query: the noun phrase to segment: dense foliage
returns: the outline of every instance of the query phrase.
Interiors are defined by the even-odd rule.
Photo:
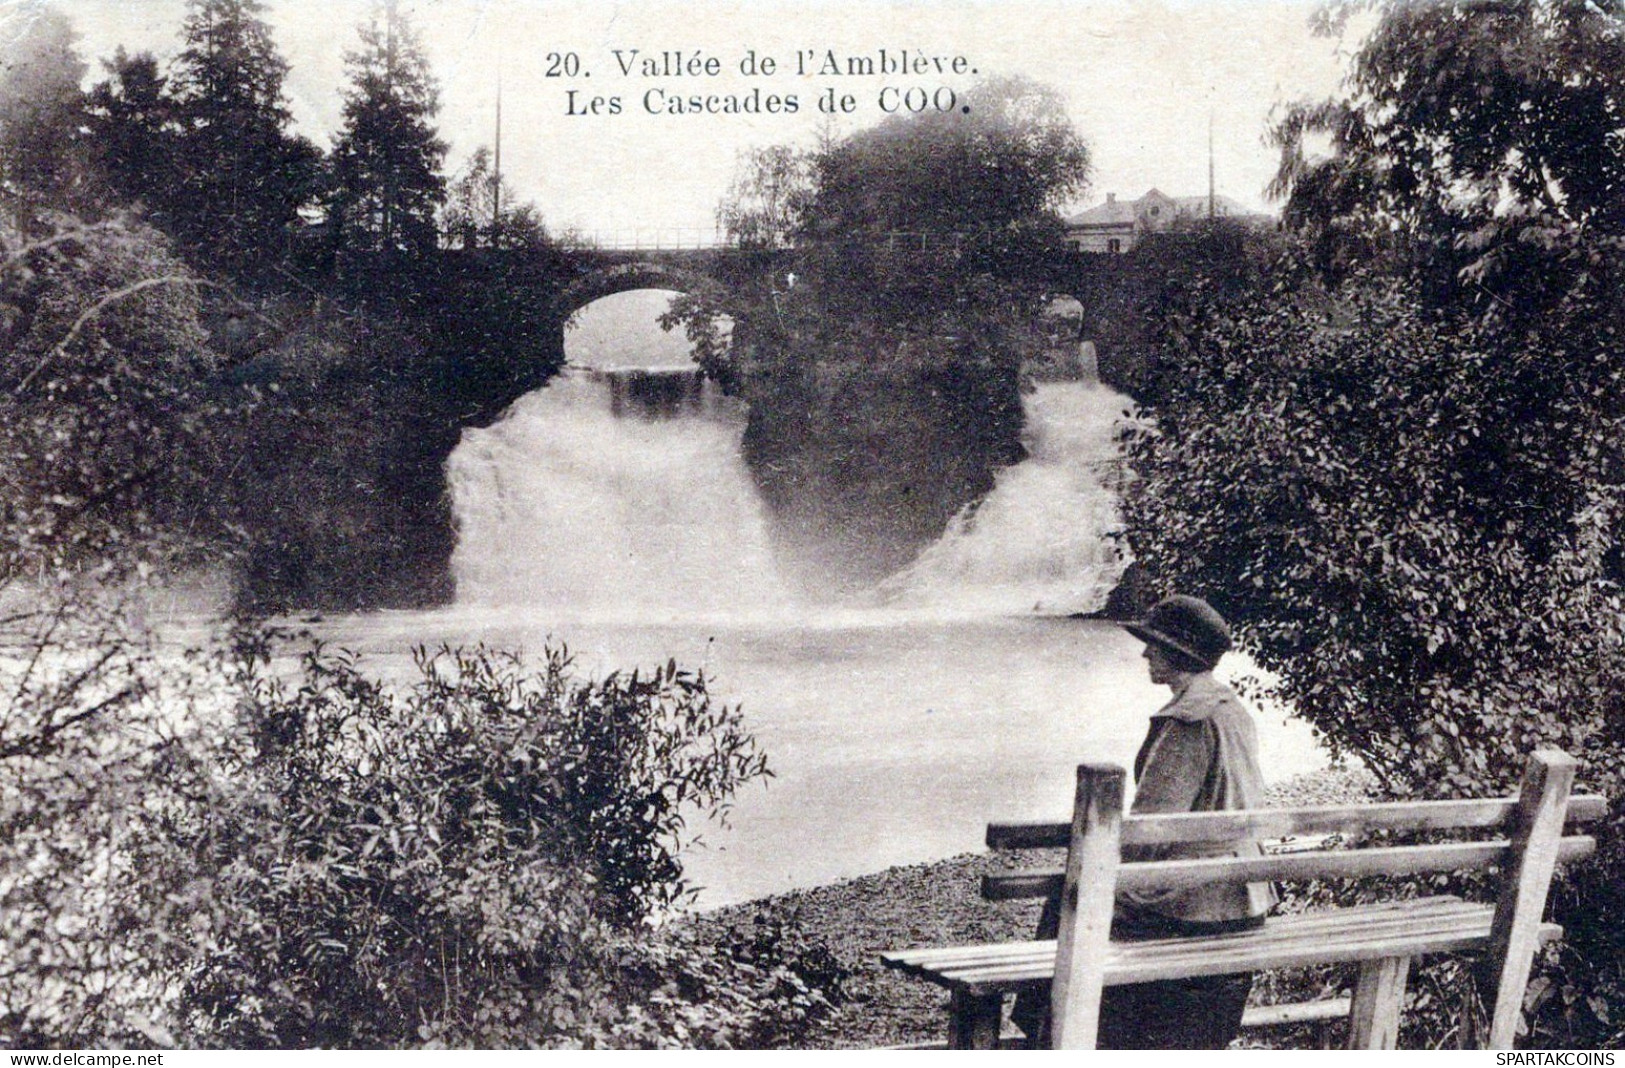
[[[703,678],[668,666],[654,673],[580,682],[561,649],[548,651],[537,674],[526,674],[513,657],[473,650],[419,656],[419,678],[399,697],[367,678],[346,658],[308,652],[298,688],[285,687],[259,670],[244,677],[241,731],[219,756],[234,780],[193,827],[210,871],[207,892],[196,899],[214,931],[209,952],[189,978],[185,1003],[198,1039],[236,1046],[515,1044],[647,1045],[717,1041],[740,1017],[663,991],[686,971],[705,974],[723,992],[736,980],[702,951],[651,944],[643,922],[686,895],[679,854],[689,815],[718,815],[735,789],[766,772],[764,761],[732,710],[712,703]]]
[[[1352,55],[1344,92],[1334,99],[1291,107],[1271,135],[1281,150],[1281,167],[1273,188],[1285,198],[1286,219],[1308,234],[1321,264],[1335,273],[1377,254],[1412,265],[1432,301],[1524,323],[1535,321],[1569,292],[1625,230],[1625,146],[1619,132],[1625,108],[1625,10],[1617,1],[1513,0],[1503,3],[1443,0],[1427,3],[1363,0],[1329,6],[1325,30],[1336,33],[1355,14],[1375,13],[1376,23]],[[1309,148],[1323,139],[1331,151],[1316,157]]]
[[[1276,137],[1283,147],[1282,189],[1304,242],[1236,288],[1193,266],[1165,288],[1156,331],[1164,365],[1148,426],[1129,443],[1140,480],[1127,503],[1135,553],[1160,587],[1204,594],[1236,622],[1243,644],[1276,680],[1271,687],[1338,750],[1360,757],[1397,795],[1509,793],[1531,748],[1558,745],[1582,759],[1581,783],[1608,794],[1617,814],[1625,788],[1625,721],[1617,694],[1625,681],[1619,525],[1625,501],[1625,373],[1619,362],[1625,283],[1618,271],[1621,205],[1620,8],[1530,1],[1504,4],[1377,5],[1377,25],[1358,50],[1344,97],[1289,113]],[[1620,935],[1622,848],[1617,820],[1602,832],[1602,851],[1554,890],[1554,912],[1569,933],[1562,953],[1531,985],[1531,1024],[1540,1042],[1589,1045],[1617,1042],[1625,992]],[[1332,155],[1308,158],[1303,134],[1330,127]]]
[[[225,413],[226,402],[206,385],[220,363],[199,322],[200,292],[207,284],[180,261],[160,233],[123,218],[89,224],[67,215],[25,231],[21,214],[0,214],[0,454],[4,457],[0,509],[0,588],[22,580],[49,580],[140,553],[150,563],[160,547],[178,548],[182,529],[203,533],[212,527],[205,486],[214,440],[207,428]]]
[[[309,648],[292,678],[268,636],[248,629],[224,655],[174,662],[107,631],[84,646],[95,688],[122,685],[117,702],[0,751],[0,795],[7,833],[0,841],[0,1044],[39,1047],[119,1044],[254,1047],[472,1045],[476,1046],[719,1047],[790,1042],[829,1010],[841,976],[822,950],[779,928],[761,928],[705,943],[652,930],[646,922],[687,897],[680,850],[699,829],[690,819],[721,816],[736,789],[766,774],[765,761],[733,710],[712,701],[704,678],[669,665],[652,673],[580,680],[563,650],[548,650],[533,674],[511,656],[474,649],[420,656],[415,680],[397,692],[366,677],[351,658]]]
[[[1617,642],[1618,589],[1609,569],[1620,498],[1613,447],[1621,430],[1617,376],[1605,349],[1580,350],[1565,373],[1553,373],[1575,331],[1534,336],[1521,348],[1495,347],[1481,331],[1432,322],[1397,285],[1374,282],[1340,292],[1348,325],[1328,328],[1319,309],[1270,291],[1222,304],[1204,289],[1170,312],[1170,346],[1181,373],[1167,380],[1154,429],[1133,443],[1144,490],[1132,501],[1137,553],[1152,571],[1209,594],[1242,623],[1264,667],[1282,674],[1281,692],[1339,748],[1358,753],[1391,786],[1470,791],[1485,780],[1507,782],[1537,738],[1578,751],[1601,739],[1598,700]]]
[[[153,462],[227,460],[207,500],[208,523],[193,523],[220,562],[235,561],[241,606],[253,608],[399,606],[441,602],[449,595],[452,530],[442,467],[463,426],[492,419],[516,396],[545,382],[561,363],[558,321],[549,301],[562,261],[535,208],[507,194],[497,215],[472,215],[476,182],[494,186],[488,152],[476,153],[449,203],[432,74],[409,23],[393,3],[376,4],[349,54],[343,126],[327,154],[294,133],[283,89],[288,73],[259,0],[189,0],[174,60],[116,50],[88,92],[80,87],[86,71],[69,18],[42,4],[19,13],[0,62],[0,198],[19,240],[33,241],[80,226],[138,228],[162,245],[169,260],[143,279],[124,272],[147,302],[178,285],[192,300],[201,363],[165,385],[230,408],[233,416],[192,419],[190,401],[175,408],[201,436],[147,456]],[[90,283],[60,299],[83,310],[101,298],[123,302]],[[15,270],[0,282],[15,289],[23,280]],[[47,243],[76,255],[83,245]]]

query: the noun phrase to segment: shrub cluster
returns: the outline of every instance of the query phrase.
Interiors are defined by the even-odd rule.
[[[1580,785],[1611,797],[1615,816],[1599,831],[1600,853],[1565,876],[1553,892],[1553,914],[1568,930],[1565,945],[1530,986],[1531,1027],[1541,1041],[1590,1044],[1619,1041],[1622,983],[1620,821],[1625,765],[1618,694],[1625,681],[1625,646],[1616,531],[1625,497],[1619,462],[1621,382],[1611,356],[1619,293],[1600,284],[1541,325],[1515,334],[1424,308],[1399,280],[1357,276],[1321,292],[1290,254],[1270,266],[1247,291],[1220,296],[1199,272],[1168,286],[1160,326],[1163,358],[1176,366],[1129,446],[1139,478],[1126,504],[1135,553],[1160,586],[1204,595],[1235,622],[1240,641],[1276,680],[1271,696],[1296,709],[1336,751],[1357,755],[1397,797],[1512,793],[1530,750],[1555,745],[1581,758]],[[1443,1031],[1419,1037],[1418,1044],[1454,1043]]]
[[[691,817],[722,818],[737,788],[769,773],[737,710],[712,701],[704,677],[669,664],[652,673],[578,679],[564,649],[548,649],[532,673],[513,655],[481,649],[419,653],[414,681],[396,691],[362,674],[353,656],[310,647],[294,672],[265,632],[243,629],[229,654],[192,665],[234,695],[234,707],[207,712],[203,691],[192,702],[201,731],[164,730],[145,740],[107,732],[132,760],[110,766],[82,760],[74,771],[105,789],[106,803],[57,804],[7,789],[8,812],[56,825],[0,847],[7,970],[0,978],[0,1045],[150,1044],[244,1048],[453,1046],[724,1047],[788,1042],[829,1009],[840,979],[813,948],[774,928],[704,945],[656,930],[663,912],[691,897],[680,861]],[[61,963],[77,956],[84,961],[71,976]],[[19,904],[39,923],[19,925]]]
[[[1128,508],[1137,553],[1159,583],[1207,595],[1237,622],[1243,642],[1280,682],[1277,692],[1340,749],[1357,754],[1395,795],[1510,792],[1529,750],[1553,744],[1581,758],[1580,782],[1613,800],[1597,855],[1558,881],[1551,909],[1566,930],[1565,942],[1528,986],[1531,1041],[1591,1047],[1625,1040],[1625,949],[1619,921],[1625,877],[1625,724],[1618,695],[1625,680],[1625,563],[1617,533],[1625,506],[1625,378],[1618,359],[1624,317],[1625,143],[1619,136],[1625,17],[1618,6],[1527,0],[1500,2],[1375,0],[1356,21],[1347,6],[1316,20],[1324,33],[1346,35],[1347,77],[1331,99],[1288,106],[1268,138],[1282,153],[1274,184],[1295,248],[1236,291],[1201,269],[1173,271],[1154,327],[1167,368],[1152,405],[1157,427],[1132,446],[1144,481]]]

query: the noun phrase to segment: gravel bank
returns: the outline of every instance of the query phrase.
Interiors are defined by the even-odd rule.
[[[969,854],[927,864],[899,867],[821,887],[787,893],[702,914],[686,919],[700,930],[749,922],[762,911],[793,916],[809,937],[823,940],[852,974],[846,985],[847,1002],[808,1044],[818,1048],[871,1048],[940,1040],[946,1020],[947,994],[929,984],[905,978],[880,967],[877,954],[890,948],[1030,938],[1040,911],[1036,903],[988,903],[979,896],[981,875],[1014,866],[1008,856]],[[1279,784],[1270,790],[1269,803],[1275,806],[1329,804],[1369,797],[1373,781],[1362,771],[1324,771]],[[1064,860],[1057,855],[1048,862],[1056,866]]]

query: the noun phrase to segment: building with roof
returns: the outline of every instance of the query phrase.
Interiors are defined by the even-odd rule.
[[[1100,253],[1124,253],[1132,249],[1148,233],[1163,232],[1210,218],[1231,219],[1250,226],[1274,228],[1273,216],[1250,211],[1232,199],[1218,194],[1182,197],[1171,197],[1154,188],[1137,200],[1121,201],[1109,192],[1105,202],[1088,209],[1066,221],[1066,241],[1076,251]]]

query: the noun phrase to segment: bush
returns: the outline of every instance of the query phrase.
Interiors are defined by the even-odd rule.
[[[119,217],[90,224],[65,215],[25,228],[10,198],[0,197],[0,448],[5,496],[0,503],[0,588],[22,579],[39,582],[81,569],[100,568],[101,579],[174,553],[195,532],[210,532],[218,520],[201,485],[216,455],[210,427],[230,418],[230,411],[205,385],[219,367],[199,322],[199,288],[209,284],[188,270],[157,231]]]
[[[26,790],[20,773],[5,781],[5,813],[15,833],[0,848],[0,890],[7,965],[0,977],[0,1044],[144,1044],[235,1047],[382,1046],[721,1047],[789,1042],[828,1011],[839,980],[818,950],[778,927],[704,944],[656,928],[662,914],[692,897],[680,861],[693,817],[722,819],[737,788],[769,773],[737,710],[712,701],[704,677],[677,668],[580,680],[563,649],[548,649],[533,674],[513,655],[481,649],[419,653],[417,678],[397,692],[363,675],[353,657],[313,646],[293,671],[271,635],[244,629],[228,654],[167,672],[192,684],[160,717],[106,721],[76,747],[0,762],[10,774],[55,768],[51,789]],[[209,713],[209,692],[234,694],[235,706]]]
[[[1425,311],[1400,281],[1357,278],[1322,298],[1290,259],[1275,264],[1251,291],[1224,299],[1196,273],[1174,289],[1160,321],[1163,359],[1178,367],[1128,446],[1139,477],[1125,505],[1134,552],[1161,588],[1205,595],[1233,621],[1241,643],[1276,680],[1271,694],[1315,726],[1334,751],[1357,755],[1395,796],[1512,793],[1530,750],[1557,745],[1581,758],[1580,785],[1608,795],[1615,815],[1599,834],[1603,849],[1553,889],[1553,915],[1568,928],[1563,982],[1577,992],[1560,1014],[1551,997],[1533,1005],[1536,1029],[1554,1040],[1617,1041],[1621,999],[1619,914],[1621,797],[1625,790],[1625,744],[1618,693],[1625,684],[1625,619],[1615,532],[1625,503],[1621,382],[1609,341],[1620,294],[1602,279],[1537,329],[1515,335]]]
[[[200,786],[187,753],[202,710],[119,610],[86,592],[32,591],[25,612],[7,612],[7,626],[0,630],[0,929],[0,1047],[75,1048],[169,1044],[175,1039],[160,1021],[179,990],[199,936],[187,903],[188,886],[199,872],[194,858],[170,835],[169,819],[190,809]]]
[[[690,811],[721,817],[736,787],[766,774],[765,761],[733,710],[712,702],[703,678],[668,665],[649,676],[615,674],[591,684],[574,679],[566,652],[549,648],[536,675],[523,674],[515,657],[479,649],[418,656],[419,677],[400,698],[362,675],[350,657],[311,650],[295,689],[264,674],[270,647],[255,641],[245,648],[241,737],[223,757],[245,789],[205,816],[217,873],[208,902],[221,944],[193,977],[186,1002],[199,1037],[234,1046],[468,1044],[642,1044],[683,1025],[683,1011],[648,977],[685,966],[684,960],[650,964],[674,951],[645,944],[644,924],[688,895],[679,856]],[[615,1006],[641,1011],[604,1018]]]

